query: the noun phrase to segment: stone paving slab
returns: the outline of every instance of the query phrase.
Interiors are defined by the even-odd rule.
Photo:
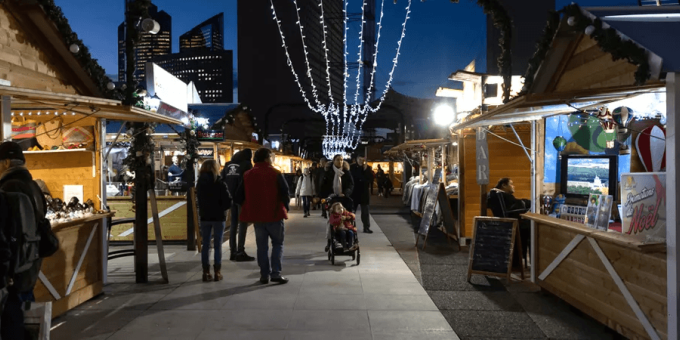
[[[336,257],[336,265],[331,265],[324,251],[326,220],[316,214],[304,219],[301,214],[294,210],[287,221],[284,248],[283,275],[290,279],[289,284],[259,284],[259,272],[256,262],[228,262],[228,241],[223,246],[224,259],[222,269],[225,281],[205,283],[201,281],[200,255],[186,250],[186,246],[165,246],[171,284],[162,284],[155,247],[150,247],[149,284],[135,284],[132,257],[109,261],[109,283],[105,288],[105,293],[53,321],[52,339],[119,339],[123,340],[182,339],[354,339],[458,339],[450,325],[404,261],[383,233],[380,226],[372,219],[373,234],[360,233],[361,261],[359,266],[349,257]],[[246,250],[253,257],[256,252],[252,226],[248,231]]]

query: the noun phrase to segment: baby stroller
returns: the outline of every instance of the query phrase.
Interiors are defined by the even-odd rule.
[[[327,224],[327,237],[328,241],[325,249],[328,254],[328,259],[333,266],[335,263],[335,256],[351,256],[352,260],[356,260],[358,266],[360,263],[360,250],[357,232],[354,232],[354,238],[353,242],[354,246],[353,250],[344,251],[342,243],[337,239],[337,236],[330,223],[330,209],[333,204],[339,201],[347,211],[352,211],[353,207],[353,201],[348,197],[340,197],[332,194],[330,197],[322,200],[322,207],[328,215],[329,217]],[[351,223],[356,227],[356,222],[354,221]]]

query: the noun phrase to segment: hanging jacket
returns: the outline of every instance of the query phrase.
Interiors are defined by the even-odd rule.
[[[308,168],[306,168],[303,175],[298,180],[295,195],[298,196],[313,196],[315,191],[314,184],[312,177]]]
[[[213,175],[209,173],[203,173],[200,176],[196,185],[200,220],[203,221],[218,222],[225,222],[226,212],[231,206],[232,202],[231,196],[224,181],[219,176],[216,182]]]
[[[271,165],[265,162],[255,163],[253,168],[244,174],[243,182],[237,191],[234,198],[236,203],[243,205],[239,217],[240,222],[257,223],[265,223],[281,221],[283,219],[287,219],[287,213],[290,199],[288,185],[282,174]]]
[[[238,152],[232,157],[231,161],[226,164],[221,173],[221,179],[225,182],[232,197],[235,195],[236,191],[241,184],[245,173],[252,168],[252,150],[248,149],[243,150]]]

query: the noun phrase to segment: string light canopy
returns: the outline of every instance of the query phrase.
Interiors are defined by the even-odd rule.
[[[304,55],[304,60],[306,68],[306,76],[309,80],[311,89],[304,89],[300,77],[294,68],[282,26],[274,4],[274,0],[270,0],[273,18],[277,25],[288,64],[305,103],[314,112],[322,115],[326,123],[326,133],[322,144],[324,156],[330,158],[337,154],[347,156],[346,149],[354,150],[360,144],[362,127],[367,118],[368,114],[377,112],[381,107],[393,80],[406,30],[406,25],[410,17],[412,0],[408,0],[405,10],[405,17],[401,27],[401,35],[397,43],[396,51],[384,90],[374,107],[370,102],[372,90],[375,86],[375,76],[378,64],[378,50],[383,24],[385,0],[382,0],[372,65],[365,65],[361,58],[364,41],[364,29],[366,21],[367,0],[362,0],[361,27],[359,34],[358,68],[356,78],[356,90],[353,103],[348,103],[348,82],[350,77],[347,60],[349,54],[347,50],[349,29],[348,22],[348,0],[343,0],[343,42],[344,46],[343,99],[342,103],[336,103],[332,95],[331,68],[328,56],[327,33],[327,27],[324,16],[324,0],[316,0],[320,9],[320,22],[323,32],[323,38],[320,46],[324,49],[326,80],[328,88],[328,103],[323,103],[319,97],[309,60],[308,46],[297,0],[293,0],[296,12],[296,24],[299,29]],[[366,94],[363,101],[359,99],[360,91],[361,72],[363,67],[370,67],[370,79]]]

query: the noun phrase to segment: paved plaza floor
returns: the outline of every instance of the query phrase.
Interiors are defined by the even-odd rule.
[[[223,267],[224,282],[201,282],[200,254],[186,250],[186,246],[166,246],[165,250],[170,279],[170,284],[162,284],[156,252],[150,253],[150,284],[135,284],[131,257],[109,261],[109,283],[105,288],[105,293],[53,321],[52,339],[120,339],[124,340],[181,339],[257,339],[275,340],[292,339],[396,339],[459,339],[409,267],[381,231],[382,226],[372,221],[374,234],[360,234],[361,262],[359,266],[349,257],[337,257],[335,265],[331,265],[324,250],[326,221],[317,210],[307,219],[295,210],[286,223],[284,250],[283,275],[290,279],[289,284],[260,284],[257,262],[230,262],[226,255]],[[248,233],[246,251],[254,256],[256,251],[252,226]],[[228,242],[223,245],[223,251],[228,255]]]

